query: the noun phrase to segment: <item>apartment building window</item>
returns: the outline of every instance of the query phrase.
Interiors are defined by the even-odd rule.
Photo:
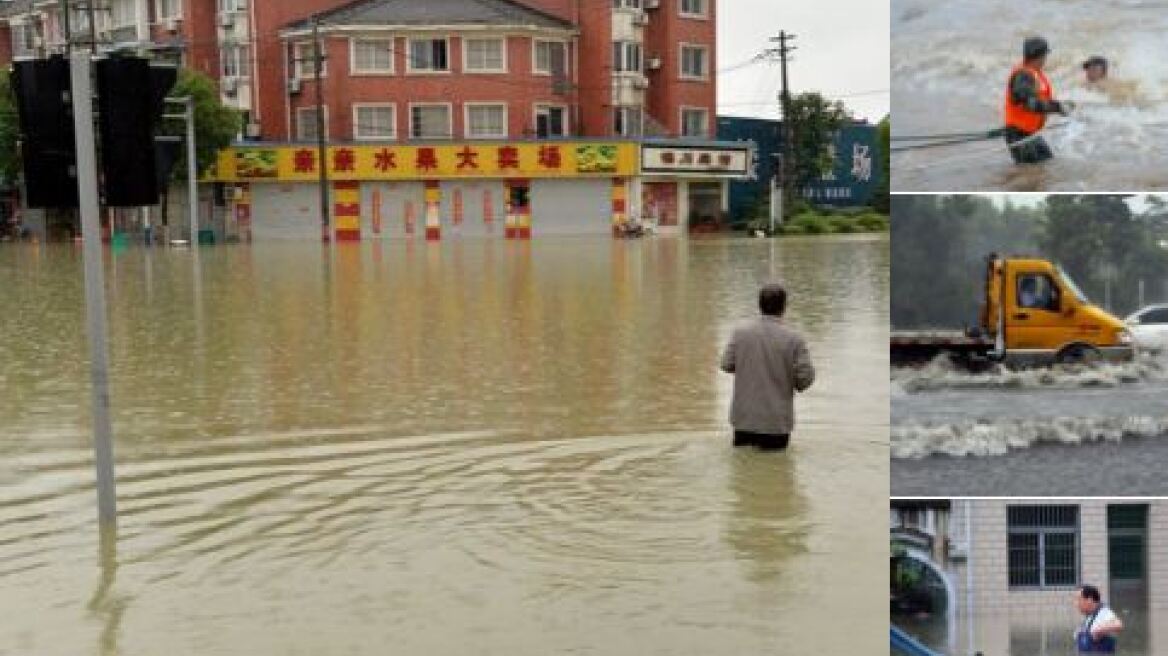
[[[241,12],[246,10],[246,4],[247,0],[218,0],[218,5],[219,11],[223,13],[236,12]]]
[[[614,72],[641,72],[641,46],[638,42],[616,41],[613,45],[613,68]]]
[[[680,49],[681,63],[681,75],[684,78],[697,79],[705,79],[708,74],[708,50],[706,46],[688,45],[683,44]]]
[[[709,137],[709,111],[703,108],[681,108],[681,133],[683,137],[698,137],[705,138]]]
[[[537,137],[543,138],[567,136],[567,110],[564,106],[541,105],[536,107],[535,114],[535,128]]]
[[[157,17],[161,20],[174,19],[182,18],[182,0],[156,0],[155,8]]]
[[[640,107],[624,106],[624,107],[614,107],[614,134],[618,136],[624,136],[629,137],[636,136],[640,136],[642,132],[642,111]]]
[[[220,52],[220,58],[222,66],[222,75],[225,77],[246,77],[250,75],[250,50],[249,46],[243,45],[229,45],[222,48]]]
[[[299,108],[296,111],[297,127],[297,139],[305,141],[314,141],[318,139],[317,111],[315,107]],[[324,114],[325,122],[325,136],[327,139],[328,133],[328,112],[326,107]]]
[[[443,38],[427,38],[423,39],[409,39],[409,61],[408,70],[415,72],[446,72],[450,70],[448,57],[449,47],[447,39]]]
[[[352,39],[351,44],[351,68],[355,74],[389,74],[393,72],[393,45],[391,39]]]
[[[613,0],[613,9],[633,9],[638,10],[642,8],[642,4],[641,0]]]
[[[535,73],[559,76],[564,75],[567,68],[566,63],[566,44],[561,41],[537,40],[533,43],[535,52],[534,59],[534,69]]]
[[[469,38],[463,40],[464,62],[464,72],[478,72],[501,73],[506,72],[505,49],[505,38]]]
[[[707,16],[706,0],[680,0],[680,15],[687,17],[699,17],[703,18]]]
[[[465,108],[466,134],[467,138],[505,138],[507,134],[507,116],[506,105],[501,103],[466,103]]]
[[[115,29],[136,25],[137,19],[136,3],[135,0],[112,0],[109,6],[110,28]]]
[[[300,79],[310,79],[315,76],[316,64],[316,54],[313,42],[302,42],[294,45],[293,50],[293,64],[292,68],[296,77]],[[327,75],[327,56],[321,63],[321,76]],[[327,54],[325,43],[322,43],[322,55]]]
[[[1073,587],[1078,584],[1079,562],[1079,507],[1074,505],[1008,506],[1008,579],[1010,588],[1052,588]]]
[[[16,24],[12,25],[13,33],[14,55],[18,56],[23,55],[33,54],[37,47],[37,39],[38,33],[36,25],[30,22]]]
[[[396,139],[396,107],[390,103],[370,104],[354,104],[354,127],[353,134],[355,139],[386,140]]]
[[[414,104],[410,106],[410,137],[420,139],[447,139],[452,138],[451,105],[443,103],[433,103],[431,104]]]

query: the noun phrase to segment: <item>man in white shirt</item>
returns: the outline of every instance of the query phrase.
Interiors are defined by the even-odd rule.
[[[1100,592],[1095,586],[1085,585],[1079,588],[1075,596],[1076,609],[1085,617],[1075,635],[1076,643],[1079,653],[1115,653],[1117,642],[1116,638],[1123,628],[1123,623],[1110,608],[1102,604]]]

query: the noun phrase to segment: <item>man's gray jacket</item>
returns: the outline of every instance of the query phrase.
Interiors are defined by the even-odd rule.
[[[730,411],[730,422],[735,430],[774,435],[791,433],[794,426],[794,393],[808,390],[814,379],[814,370],[807,347],[802,337],[784,325],[775,317],[763,316],[737,326],[722,356],[721,370],[735,375],[733,399]]]

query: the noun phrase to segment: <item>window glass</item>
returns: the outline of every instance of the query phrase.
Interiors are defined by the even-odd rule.
[[[450,115],[450,107],[445,105],[416,105],[411,108],[411,138],[451,138]]]

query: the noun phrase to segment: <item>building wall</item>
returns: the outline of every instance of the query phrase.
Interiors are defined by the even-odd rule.
[[[662,64],[660,69],[647,72],[650,84],[647,100],[647,112],[666,127],[670,136],[681,135],[680,110],[682,106],[708,109],[708,137],[712,138],[716,131],[716,21],[717,1],[707,0],[707,18],[693,18],[680,15],[680,0],[662,0],[658,9],[649,10],[650,22],[646,32],[645,57],[660,57]],[[707,79],[700,81],[681,79],[681,47],[682,43],[708,46]]]
[[[526,36],[507,36],[506,74],[463,73],[462,38],[451,36],[449,54],[451,70],[450,74],[412,74],[407,71],[408,36],[393,36],[394,72],[388,75],[351,76],[351,39],[347,36],[333,36],[324,40],[327,60],[323,82],[329,126],[328,135],[335,140],[354,139],[353,103],[394,103],[396,107],[396,132],[400,141],[409,137],[409,103],[448,102],[452,104],[452,138],[460,139],[465,137],[464,107],[467,102],[505,102],[507,106],[508,136],[512,138],[532,137],[534,133],[534,113],[536,103],[565,106],[570,116],[574,99],[570,94],[556,94],[552,76],[533,74],[533,40]],[[315,80],[302,80],[302,92],[288,97],[287,108],[292,118],[289,133],[278,135],[278,139],[293,139],[297,133],[297,108],[315,108]],[[570,122],[569,133],[576,129]],[[289,45],[289,62],[292,49]]]

